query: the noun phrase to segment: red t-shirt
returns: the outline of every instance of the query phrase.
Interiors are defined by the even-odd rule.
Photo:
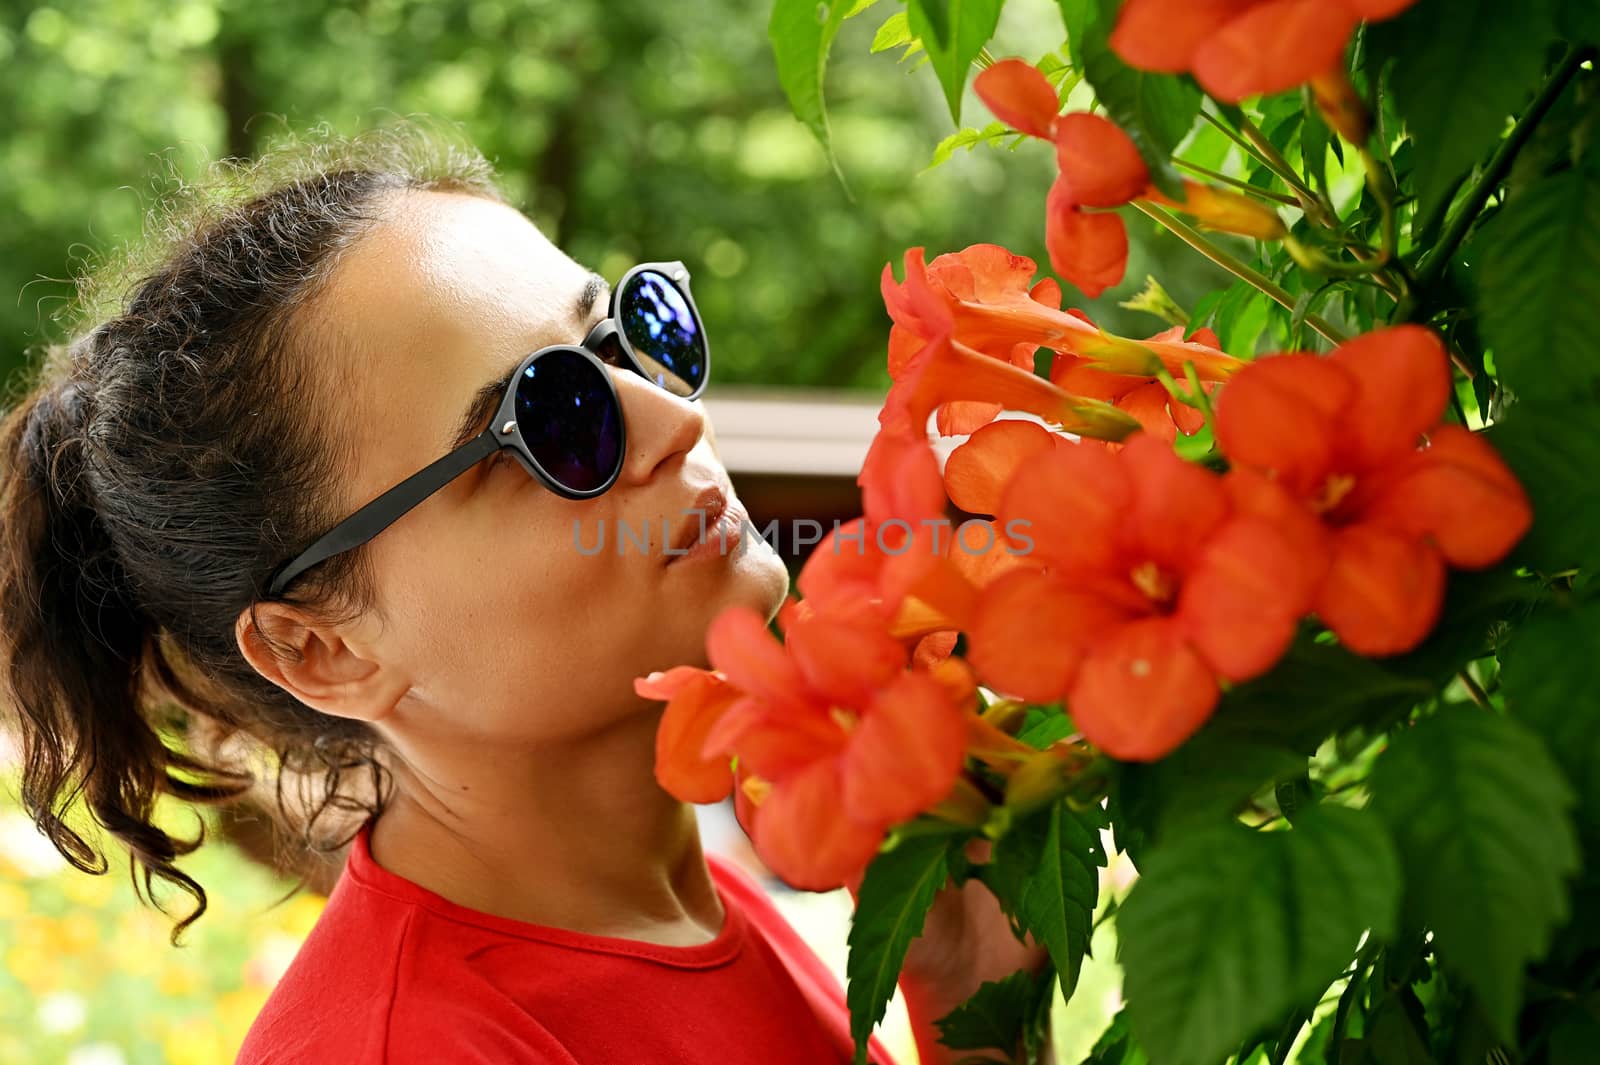
[[[682,948],[587,934],[497,916],[458,905],[374,864],[368,845],[371,821],[357,835],[328,904],[247,1035],[235,1065],[703,1065],[758,1061],[765,1065],[832,1065],[850,1060],[848,1015],[839,983],[747,873],[712,854],[706,859],[727,916],[721,932],[708,943]],[[875,1039],[870,1058],[877,1065],[894,1065]]]

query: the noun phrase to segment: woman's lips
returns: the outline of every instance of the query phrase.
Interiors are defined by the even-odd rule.
[[[702,494],[690,516],[690,526],[668,553],[667,565],[727,555],[737,549],[742,541],[744,527],[748,520],[747,512],[736,497],[730,498],[717,488],[713,497],[711,489]]]

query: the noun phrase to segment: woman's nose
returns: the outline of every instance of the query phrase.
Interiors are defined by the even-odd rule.
[[[708,422],[702,404],[671,394],[631,371],[613,368],[612,372],[625,419],[628,451],[619,479],[636,484],[648,482],[660,466],[688,453],[707,432]]]

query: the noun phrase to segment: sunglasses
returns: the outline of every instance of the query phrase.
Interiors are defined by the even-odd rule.
[[[621,353],[617,361],[674,395],[693,400],[703,392],[708,377],[709,354],[701,319],[689,289],[689,273],[682,262],[657,262],[635,265],[613,289],[607,317],[592,328],[579,345],[551,345],[526,355],[513,373],[494,417],[480,434],[366,504],[276,570],[268,582],[267,596],[274,598],[306,570],[331,557],[363,545],[417,505],[483,459],[505,448],[551,491],[570,499],[592,498],[606,492],[619,476],[626,451],[626,431],[619,397],[606,364],[596,352]]]

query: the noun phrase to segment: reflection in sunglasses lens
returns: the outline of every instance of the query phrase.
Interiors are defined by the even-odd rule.
[[[706,346],[700,326],[683,292],[662,273],[644,269],[631,278],[619,301],[619,324],[651,380],[676,395],[691,395],[703,384],[707,367]]]
[[[620,467],[622,446],[622,422],[615,395],[608,386],[604,370],[578,351],[558,348],[537,358],[518,379],[516,390],[516,419],[523,438],[537,462],[555,481],[576,492],[591,492],[610,482]]]

